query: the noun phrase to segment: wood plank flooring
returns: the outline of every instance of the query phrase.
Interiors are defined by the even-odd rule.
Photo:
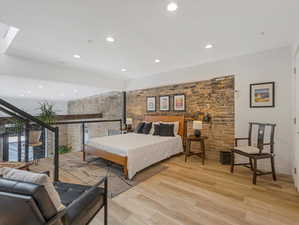
[[[191,158],[185,164],[183,156],[178,156],[163,162],[168,168],[168,169],[138,185],[126,192],[121,194],[109,201],[109,225],[299,225],[299,195],[296,191],[290,177],[282,175],[278,177],[278,182],[273,182],[270,176],[259,177],[257,186],[251,184],[251,173],[245,168],[237,167],[234,174],[229,174],[229,167],[221,165],[217,162],[212,160],[206,162],[205,166],[201,166],[201,160],[195,156]],[[88,180],[84,174],[76,174],[76,170],[72,171],[61,169],[61,179],[68,182],[85,183],[90,184],[97,181]],[[79,160],[79,155],[71,153],[61,158],[61,165],[68,163],[68,159],[75,160]],[[103,212],[100,212],[92,222],[91,225],[99,225],[103,224]],[[33,169],[40,170],[49,169],[49,161],[42,161],[39,166]],[[96,168],[89,168],[88,164],[84,169],[85,173],[96,174]]]

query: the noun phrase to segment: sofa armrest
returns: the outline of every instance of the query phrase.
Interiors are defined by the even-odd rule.
[[[69,205],[66,209],[66,213],[63,219],[64,224],[67,225],[71,225],[88,224],[88,223],[104,205],[105,203],[105,192],[103,188],[96,187],[92,187]]]

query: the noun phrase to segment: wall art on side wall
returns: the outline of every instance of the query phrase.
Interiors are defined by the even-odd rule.
[[[147,112],[155,112],[156,110],[156,97],[154,96],[149,96],[151,97],[146,97],[146,106]]]
[[[160,111],[170,111],[170,96],[160,96],[159,99]]]
[[[186,111],[186,106],[185,104],[186,98],[184,94],[176,94],[178,95],[174,95],[174,99],[173,103],[174,111]]]
[[[253,108],[276,107],[275,106],[275,83],[273,82],[268,82],[264,83],[260,83],[250,84],[250,107]]]

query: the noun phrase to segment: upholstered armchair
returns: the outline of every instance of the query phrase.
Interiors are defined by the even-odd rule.
[[[54,183],[55,188],[60,196],[61,201],[65,207],[63,210],[59,211],[55,208],[44,186],[36,184],[23,182],[2,178],[0,178],[0,224],[3,225],[88,225],[100,209],[104,208],[104,224],[107,225],[107,178],[105,177],[94,186],[87,186],[75,184],[71,184],[58,182]],[[105,187],[99,187],[103,185]]]

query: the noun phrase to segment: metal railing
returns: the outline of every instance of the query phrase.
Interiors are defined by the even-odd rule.
[[[25,123],[24,129],[25,143],[25,162],[28,162],[29,148],[29,142],[30,128],[32,124],[36,124],[41,127],[44,133],[46,129],[49,130],[54,133],[54,177],[54,181],[58,181],[59,179],[59,154],[58,150],[59,146],[59,129],[58,127],[54,127],[50,125],[45,123],[37,118],[24,111],[4,100],[0,98],[0,111],[1,111],[7,114],[13,118],[17,119]],[[18,150],[20,149],[20,142],[21,142],[20,138],[22,134],[21,131],[18,134]],[[21,153],[19,152],[18,152],[18,156],[19,160],[21,158],[19,154]]]

